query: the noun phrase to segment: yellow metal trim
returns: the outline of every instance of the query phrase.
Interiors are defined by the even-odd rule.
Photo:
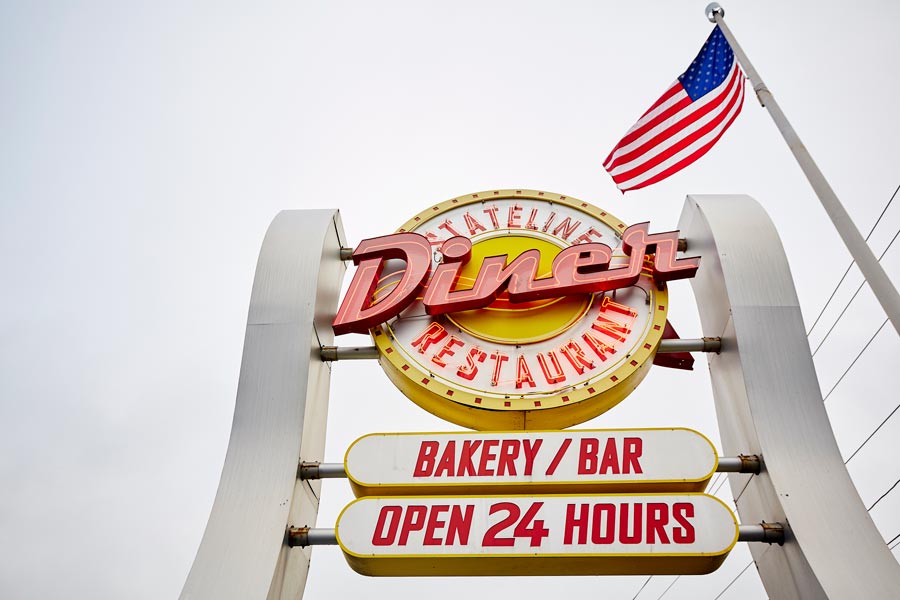
[[[654,493],[698,493],[704,491],[711,478],[701,479],[622,480],[612,481],[518,482],[505,483],[497,482],[448,483],[440,485],[434,484],[361,484],[355,481],[349,482],[356,497],[393,496],[411,497],[423,494],[445,496],[470,497],[471,493],[498,495],[536,495],[581,493],[589,494]]]
[[[669,556],[658,554],[630,555],[585,555],[547,556],[523,554],[506,557],[491,555],[470,556],[440,555],[383,558],[355,556],[345,552],[344,557],[350,567],[362,575],[378,577],[403,576],[524,576],[633,575],[702,575],[711,573],[718,569],[727,557],[727,553],[719,555],[687,555]]]
[[[639,341],[629,359],[612,372],[605,373],[602,379],[582,382],[575,387],[550,395],[510,395],[503,397],[493,396],[488,392],[477,394],[455,387],[450,387],[404,358],[395,346],[388,327],[382,325],[372,329],[374,341],[380,355],[379,362],[391,381],[412,401],[438,417],[463,426],[478,430],[517,429],[563,429],[588,420],[610,409],[630,394],[645,377],[654,358],[664,331],[668,304],[667,290],[656,289],[650,299],[655,307],[646,337]],[[427,388],[420,383],[426,377],[429,381]],[[533,406],[533,401],[540,401],[540,408]],[[503,406],[508,400],[510,407]],[[589,388],[596,390],[592,395]]]
[[[461,196],[441,202],[419,213],[402,225],[397,232],[413,231],[421,222],[452,208],[474,204],[491,202],[496,200],[517,199],[541,200],[566,206],[587,214],[599,220],[620,234],[628,226],[609,213],[583,201],[567,196],[545,191],[518,189],[507,189],[503,190],[489,190]]]

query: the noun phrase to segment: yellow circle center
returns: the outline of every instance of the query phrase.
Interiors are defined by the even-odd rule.
[[[522,303],[511,303],[505,290],[492,304],[484,308],[450,314],[448,318],[459,327],[476,337],[488,341],[509,344],[531,343],[551,338],[566,330],[581,318],[589,308],[593,296],[587,295],[569,296]],[[471,260],[461,270],[457,288],[472,287],[483,260],[490,256],[507,255],[509,262],[526,250],[539,249],[541,256],[538,271],[538,278],[549,277],[553,260],[562,248],[546,240],[522,235],[505,235],[485,239],[473,244]]]

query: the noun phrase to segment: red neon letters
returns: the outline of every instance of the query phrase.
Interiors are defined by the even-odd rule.
[[[421,288],[431,270],[431,246],[426,237],[413,233],[398,233],[385,236],[363,240],[354,251],[352,257],[358,267],[334,321],[333,328],[335,335],[354,332],[365,333],[370,328],[395,316],[415,300],[416,294]],[[390,259],[398,259],[406,262],[406,267],[399,282],[390,293],[373,305],[369,305],[377,287],[385,262]]]
[[[434,273],[424,292],[423,303],[428,314],[435,315],[475,309],[489,305],[506,289],[511,302],[518,303],[570,295],[602,292],[636,285],[644,266],[644,255],[652,255],[652,275],[656,283],[695,276],[700,258],[677,258],[678,231],[649,234],[649,222],[629,226],[623,234],[623,249],[629,258],[627,264],[611,268],[612,250],[608,245],[595,242],[579,243],[563,249],[554,259],[550,276],[537,278],[540,253],[537,249],[527,250],[508,263],[508,255],[490,256],[483,260],[472,288],[455,290],[462,267],[471,259],[472,243],[468,238],[456,235],[441,244],[442,262],[434,269]],[[415,300],[431,272],[431,244],[425,236],[406,232],[364,240],[353,253],[353,260],[358,267],[333,324],[334,334],[363,333],[397,315]],[[401,259],[407,264],[398,283],[384,297],[374,298],[386,260]],[[511,210],[508,221],[518,223],[520,214]]]

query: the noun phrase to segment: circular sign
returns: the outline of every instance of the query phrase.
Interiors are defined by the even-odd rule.
[[[443,419],[474,429],[558,429],[580,423],[601,414],[625,398],[641,382],[654,358],[666,322],[667,298],[665,283],[656,283],[648,267],[632,286],[599,293],[548,297],[513,303],[505,290],[486,307],[431,316],[420,298],[389,321],[372,329],[382,367],[398,388],[414,402]],[[612,253],[609,269],[628,264],[630,259],[622,247],[622,234],[627,225],[606,212],[574,198],[547,192],[520,190],[487,191],[446,201],[416,215],[398,231],[426,235],[432,246],[433,271],[443,260],[442,243],[458,235],[470,239],[472,253],[454,281],[454,290],[472,288],[487,258],[506,256],[506,266],[527,251],[539,250],[537,279],[550,277],[555,257],[569,246],[595,242],[608,245]],[[405,268],[403,261],[388,261],[374,291],[375,300],[388,294],[400,279]]]

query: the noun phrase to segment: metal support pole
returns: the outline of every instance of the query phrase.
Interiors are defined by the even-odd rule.
[[[783,525],[779,523],[768,523],[764,522],[758,525],[739,525],[738,541],[743,542],[761,542],[771,544],[783,545],[785,540],[785,533]]]
[[[707,18],[718,26],[731,46],[737,59],[751,82],[760,104],[767,109],[840,236],[896,331],[900,335],[900,296],[870,248],[793,128],[773,96],[751,63],[724,20],[724,9],[714,1],[706,7]]]
[[[776,230],[760,205],[747,196],[688,196],[678,227],[705,265],[691,281],[704,335],[722,337],[722,352],[707,354],[723,454],[756,454],[766,462],[758,475],[728,474],[739,518],[746,523],[781,522],[785,530],[784,546],[749,546],[760,577],[770,597],[797,600],[804,598],[894,598],[900,586],[900,567],[885,543],[852,482],[832,432],[822,398],[789,265]]]
[[[698,339],[666,339],[661,341],[657,353],[704,352],[719,352],[721,348],[721,338],[707,337]],[[342,360],[363,360],[378,359],[379,355],[376,346],[351,347],[323,346],[321,350],[321,357],[323,361],[330,362]]]
[[[328,479],[339,478],[346,478],[346,474],[343,463],[329,463],[307,462],[303,462],[299,464],[298,473],[298,478],[302,480]]]
[[[322,483],[297,479],[298,462],[316,462],[323,459],[331,369],[317,355],[322,343],[335,343],[330,324],[337,306],[346,264],[337,259],[344,238],[340,217],[336,210],[304,210],[281,212],[271,223],[262,245],[252,288],[232,429],[218,490],[200,546],[180,597],[184,599],[242,600],[249,598],[296,600],[302,597],[310,562],[311,549],[290,549],[285,538],[285,529],[293,523],[315,524]]]
[[[321,357],[323,361],[353,360],[376,359],[379,357],[376,346],[355,347],[321,346]]]
[[[330,528],[316,528],[301,527],[297,528],[290,528],[288,532],[288,544],[292,547],[303,547],[319,545],[337,545],[337,539],[335,530]],[[784,527],[779,523],[763,523],[759,525],[739,525],[738,541],[745,542],[760,542],[780,545],[784,543]]]
[[[303,480],[346,478],[346,474],[343,463],[324,463],[304,462],[299,465],[298,477]],[[758,474],[760,470],[760,458],[756,455],[740,455],[736,457],[718,457],[718,463],[717,472]]]
[[[346,478],[346,472],[343,463],[326,463],[304,462],[299,465],[297,477],[303,480]],[[736,457],[718,457],[718,463],[717,472],[736,473],[746,473],[759,474],[761,465],[758,455],[740,455]]]
[[[288,545],[291,547],[304,547],[318,545],[337,545],[336,531],[332,528],[315,528],[301,527],[299,528],[290,528],[288,531]]]
[[[700,352],[713,352],[718,353],[721,348],[721,338],[706,337],[698,339],[665,339],[661,341],[657,353]]]
[[[761,467],[760,457],[757,455],[742,455],[735,457],[719,457],[718,462],[717,472],[732,473],[744,473],[759,474]]]

